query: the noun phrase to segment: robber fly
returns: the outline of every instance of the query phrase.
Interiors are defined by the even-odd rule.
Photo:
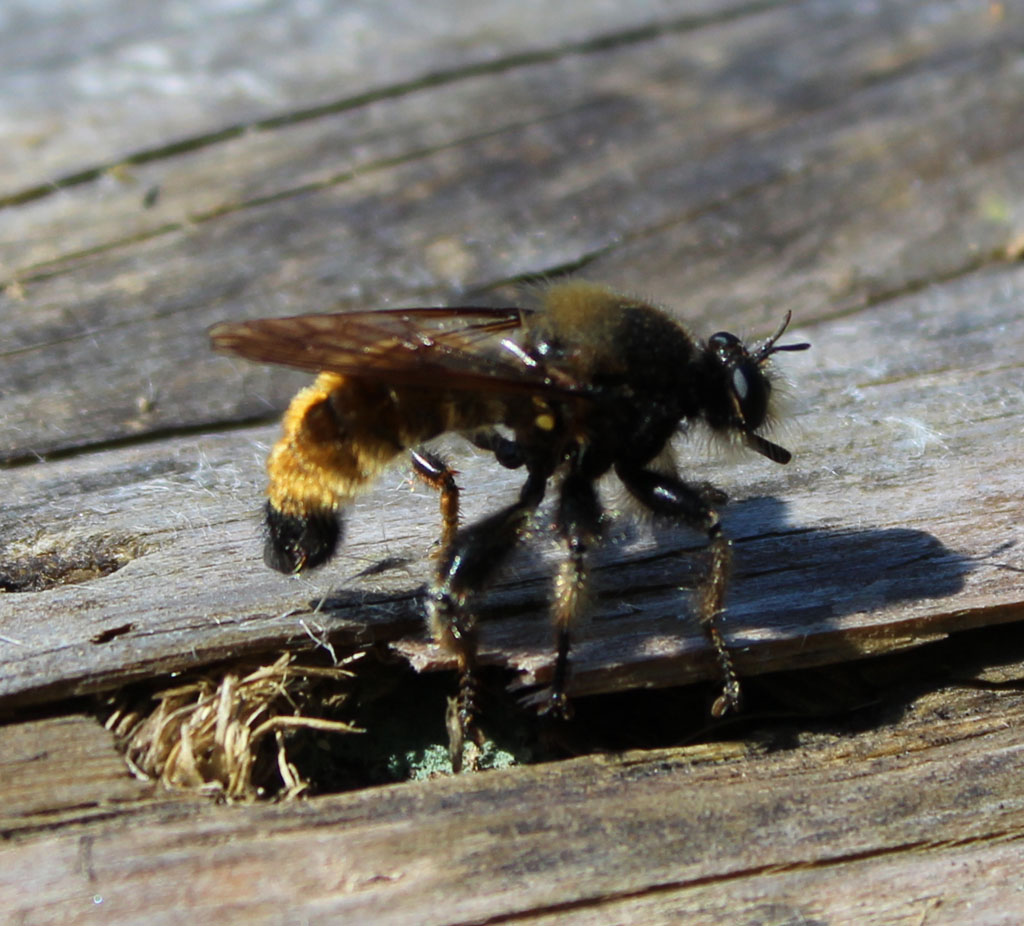
[[[724,685],[711,711],[717,716],[739,707],[740,687],[719,627],[732,554],[716,509],[726,496],[712,486],[685,482],[666,461],[673,436],[699,424],[782,465],[792,454],[760,433],[772,420],[772,354],[808,349],[807,343],[779,344],[790,315],[770,338],[749,348],[735,335],[722,331],[701,342],[659,308],[592,283],[569,280],[542,289],[538,308],[416,308],[302,316],[219,324],[209,332],[215,350],[318,373],[315,383],[296,394],[284,416],[283,433],[268,459],[265,560],[273,569],[292,574],[324,564],[336,551],[343,508],[399,456],[408,452],[414,473],[440,493],[441,551],[425,598],[428,623],[435,640],[455,656],[461,680],[448,717],[453,763],[459,769],[466,736],[475,736],[474,707],[477,644],[475,600],[521,539],[549,484],[555,487],[554,525],[565,552],[555,582],[552,609],[557,641],[553,680],[542,710],[565,717],[571,629],[585,606],[588,554],[602,534],[603,514],[594,482],[611,471],[643,507],[702,531],[709,541],[710,565],[696,592],[696,612],[716,652]],[[518,500],[472,525],[458,526],[459,491],[451,469],[423,444],[447,432],[459,433],[508,468],[526,470]]]

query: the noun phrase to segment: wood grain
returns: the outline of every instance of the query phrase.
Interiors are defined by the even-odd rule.
[[[812,351],[780,358],[794,387],[779,440],[795,452],[790,466],[717,457],[698,434],[679,443],[685,472],[729,491],[725,522],[738,554],[726,628],[742,675],[841,664],[980,631],[996,664],[1024,613],[1021,446],[1024,432],[1024,87],[1019,78],[1024,16],[1016,5],[958,0],[862,5],[815,2],[413,5],[403,2],[281,7],[192,3],[186,13],[103,0],[75,13],[12,0],[0,41],[0,320],[0,711],[4,761],[0,904],[18,922],[189,922],[202,910],[224,923],[332,922],[341,912],[374,922],[796,922],[1003,922],[1019,906],[1020,704],[1012,685],[981,693],[943,688],[874,731],[846,731],[765,754],[746,744],[599,758],[318,798],[298,807],[217,808],[152,793],[120,773],[109,737],[73,697],[325,639],[341,654],[377,642],[425,673],[448,665],[423,631],[417,595],[437,532],[436,499],[397,470],[351,509],[343,557],[301,581],[270,574],[259,561],[263,461],[281,408],[306,377],[211,355],[204,330],[218,320],[342,308],[516,300],[516,282],[572,270],[666,304],[697,332],[769,333],[787,308]],[[573,653],[575,697],[714,679],[714,667],[685,599],[700,563],[701,538],[667,526],[637,524],[622,512],[596,562],[596,609]],[[555,555],[542,518],[534,539],[487,596],[483,656],[520,686],[542,683],[551,669],[551,634],[544,611]],[[444,448],[459,471],[469,520],[516,493],[518,477],[454,441]]]

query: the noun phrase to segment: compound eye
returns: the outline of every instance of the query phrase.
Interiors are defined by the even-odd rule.
[[[750,362],[737,365],[732,371],[731,388],[744,423],[750,429],[755,430],[762,425],[767,413],[768,397],[771,386],[768,380],[756,364]]]
[[[732,381],[732,388],[734,393],[741,405],[745,402],[749,394],[750,390],[748,379],[744,371],[740,366],[733,370]]]

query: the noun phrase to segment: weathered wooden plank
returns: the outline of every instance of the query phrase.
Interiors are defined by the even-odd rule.
[[[943,17],[909,4],[872,19],[849,7],[787,4],[709,27],[557,57],[552,62],[409,94],[338,116],[245,135],[213,148],[159,159],[139,174],[142,188],[167,187],[154,210],[140,211],[137,191],[89,183],[4,214],[8,287],[2,304],[8,316],[0,370],[1,456],[18,458],[115,439],[266,414],[295,387],[291,374],[235,366],[207,354],[202,330],[223,317],[405,301],[445,301],[470,288],[603,255],[600,274],[622,286],[646,290],[708,323],[769,326],[783,303],[807,320],[970,269],[1012,244],[1023,222],[1014,192],[1021,184],[1019,90],[1010,49],[1022,25],[1012,13],[996,24],[970,4],[938,5]],[[819,41],[805,41],[811,21]]]
[[[338,650],[382,639],[424,671],[443,664],[423,632],[413,591],[428,573],[436,502],[397,473],[353,508],[343,559],[302,582],[269,574],[258,560],[262,460],[277,426],[222,428],[274,414],[302,378],[209,356],[202,329],[219,318],[348,306],[455,300],[518,275],[587,263],[590,275],[667,302],[704,334],[719,327],[768,332],[786,307],[814,351],[783,359],[798,385],[784,440],[798,455],[785,470],[760,461],[710,462],[699,440],[687,447],[687,473],[721,483],[736,499],[726,516],[739,556],[727,628],[743,673],[839,662],[1021,617],[1020,436],[1024,425],[1022,228],[1021,10],[969,0],[860,6],[815,2],[594,7],[546,9],[543,31],[526,8],[483,5],[436,19],[397,3],[280,11],[240,7],[170,25],[164,14],[99,0],[87,20],[47,21],[15,0],[0,15],[0,122],[17,123],[1,158],[0,457],[25,463],[2,472],[0,582],[34,590],[0,594],[1,909],[17,923],[339,920],[452,923],[509,918],[531,922],[1011,922],[1020,903],[1020,665],[1005,666],[994,691],[940,690],[910,703],[891,728],[778,732],[779,749],[737,745],[638,753],[327,797],[288,807],[217,808],[165,797],[127,778],[98,722],[78,715],[18,723],[20,706],[100,689],[328,635]],[[712,678],[715,672],[674,588],[692,579],[698,537],[622,523],[597,563],[597,611],[575,653],[575,695]],[[550,670],[550,636],[542,613],[552,556],[540,529],[535,551],[518,561],[489,596],[484,655],[531,684]],[[516,491],[517,477],[455,448],[470,519]],[[981,646],[991,662],[1013,649],[1011,631],[987,630]],[[346,56],[335,39],[361,14],[366,28]],[[283,25],[298,28],[287,56],[273,42]],[[390,557],[390,571],[356,575]]]
[[[0,779],[3,783],[3,799],[0,803],[0,833],[37,831],[115,815],[120,807],[148,796],[153,788],[131,778],[121,753],[115,748],[113,735],[106,732],[96,718],[79,713],[0,726]]]
[[[380,98],[434,83],[471,78],[475,71],[498,71],[586,48],[591,43],[637,42],[656,34],[700,30],[779,4],[746,0],[699,0],[674,11],[658,3],[638,2],[626,10],[614,4],[554,9],[532,0],[511,11],[500,4],[451,3],[427,9],[404,0],[275,8],[197,4],[181,10],[140,7],[124,0],[97,0],[84,9],[13,0],[5,4],[0,57],[5,133],[13,142],[0,152],[5,198],[20,198],[67,176],[74,182],[86,169],[120,164],[135,154],[160,156],[161,149],[215,144],[250,124],[311,118]]]
[[[924,641],[953,630],[1020,618],[1021,525],[1019,519],[1019,435],[1024,406],[1020,369],[1024,346],[1024,270],[1011,267],[983,272],[804,331],[814,343],[812,370],[801,373],[790,441],[799,457],[787,470],[756,461],[692,467],[696,476],[718,480],[740,500],[725,523],[736,540],[738,569],[730,604],[729,634],[743,673],[831,662]],[[422,635],[414,589],[426,578],[437,519],[430,493],[402,490],[400,472],[351,511],[345,556],[304,583],[272,575],[259,562],[256,514],[262,484],[261,459],[275,427],[122,449],[10,470],[8,504],[0,520],[14,563],[51,550],[122,551],[128,564],[104,578],[0,597],[0,696],[12,704],[106,688],[157,672],[174,671],[246,652],[273,650],[324,629],[340,646],[390,639],[421,669],[439,665],[439,653]],[[591,693],[641,685],[681,683],[715,674],[698,628],[683,618],[677,584],[693,578],[695,537],[677,531],[638,531],[625,519],[597,565],[598,607],[575,654],[575,691]],[[544,679],[552,659],[549,634],[541,616],[552,550],[542,539],[539,559],[520,561],[490,599],[501,615],[484,634],[485,657],[520,671],[526,684]],[[519,477],[465,454],[454,457],[465,484],[466,514],[471,520],[514,492]],[[391,556],[401,568],[360,578],[356,574]],[[312,606],[329,593],[335,603],[313,615]]]
[[[561,56],[500,76],[516,144],[544,148],[530,208],[540,227],[557,228],[568,184],[573,227],[572,259],[601,249],[608,233],[623,239],[594,268],[693,295],[705,314],[733,306],[737,322],[760,314],[767,293],[814,317],[822,312],[822,291],[847,306],[970,270],[1020,225],[1012,198],[1020,121],[986,117],[1013,107],[1017,83],[999,79],[1017,20],[995,23],[962,6],[944,6],[945,20],[908,5],[888,15],[884,41],[872,17],[795,3],[711,25],[718,54],[702,55],[710,36],[679,29]],[[1012,373],[1019,368],[1018,274],[998,271],[820,326],[808,326],[819,370],[801,377],[800,471],[766,473],[763,463],[707,471],[740,497],[763,496],[734,510],[741,566],[732,605],[733,637],[744,672],[892,647],[960,627],[1016,618],[1014,473],[994,461],[1011,457],[1020,404]],[[92,261],[73,258],[32,284],[15,313],[3,400],[11,454],[58,447],[250,414],[280,401],[293,377],[209,358],[201,327],[238,302],[204,305],[227,266],[228,288],[248,292],[250,271],[290,262],[288,306],[307,296],[303,261],[337,262],[337,233],[307,209],[314,202],[390,219],[417,240],[402,198],[414,186],[413,213],[436,227],[436,210],[495,205],[465,192],[495,188],[504,170],[491,138],[467,136],[455,114],[494,110],[495,74],[436,91],[453,117],[442,119],[410,90],[387,103],[396,148],[369,148],[384,170],[365,180],[321,185],[338,133],[353,129],[357,147],[380,137],[379,123],[312,120],[166,161],[192,180],[174,200],[209,215],[201,233],[135,241],[109,253],[101,238],[64,247],[102,250]],[[5,598],[2,686],[9,703],[58,697],[305,638],[306,616],[277,619],[338,585],[328,572],[307,592],[258,570],[249,516],[261,478],[245,434],[194,439],[15,470],[3,527],[10,575],[63,570],[60,588]],[[624,534],[600,570],[605,600],[577,656],[577,691],[689,680],[708,671],[695,629],[681,622],[670,566],[685,536],[656,551],[649,536]],[[360,595],[316,618],[340,642],[399,637],[418,624],[411,593],[425,573],[423,564],[354,585],[392,598],[369,616]],[[550,665],[547,637],[535,617],[545,594],[529,564],[495,596],[517,615],[493,627],[489,650],[536,682]],[[370,566],[410,537],[400,555],[417,562],[432,537],[407,530],[418,501],[386,508],[367,535],[355,510],[347,554]],[[49,239],[46,222],[109,214],[120,232],[136,198],[103,189],[100,211],[82,186],[53,214],[54,197],[11,211]],[[225,212],[195,198],[217,190],[239,163],[261,184],[231,194],[251,209]],[[513,484],[458,458],[477,491],[466,494],[471,517]],[[219,245],[258,216],[268,240],[234,268]],[[348,244],[354,265],[380,265],[380,236]],[[436,665],[434,648],[412,639],[400,647],[418,666]],[[472,274],[492,279],[510,271],[506,255],[488,265],[474,257]],[[614,219],[607,229],[579,221],[582,201]],[[801,29],[810,11],[820,18],[819,41],[808,49]],[[557,163],[571,136],[603,139]],[[740,247],[728,224],[756,228],[754,247]],[[621,131],[629,133],[632,178],[622,178]],[[68,314],[69,286],[96,293]],[[232,511],[217,494],[230,485],[246,500]],[[278,230],[297,227],[302,210],[300,239],[283,245]],[[569,179],[582,171],[605,179],[596,187]],[[1009,554],[989,567],[981,557],[1005,547]],[[765,50],[754,68],[747,49],[759,41]],[[429,126],[452,123],[450,136],[429,135]],[[761,104],[737,106],[737,86]],[[974,211],[950,207],[964,199],[988,206]],[[250,568],[240,589],[233,563]],[[954,388],[956,404],[933,401]],[[290,187],[283,164],[301,173]],[[796,558],[799,573],[778,571]],[[952,477],[943,458],[959,458]],[[539,95],[538,82],[561,90]],[[837,82],[821,91],[825,71]]]
[[[928,115],[934,122],[937,91],[964,97],[965,67],[999,66],[991,23],[962,9],[951,14],[958,28],[953,51],[949,23],[933,22],[929,31],[921,30],[920,10],[908,4],[886,15],[888,49],[877,48],[879,22],[858,13],[803,4],[767,4],[733,16],[724,6],[708,25],[631,29],[616,38],[554,48],[546,58],[521,60],[512,74],[454,70],[450,83],[424,82],[320,113],[320,119],[290,119],[189,151],[176,151],[123,171],[123,177],[22,205],[10,219],[33,229],[31,238],[10,237],[4,259],[29,277],[55,262],[58,268],[79,253],[101,250],[224,217],[223,213],[259,206],[264,200],[301,196],[362,179],[362,191],[387,180],[388,169],[431,158],[450,148],[465,149],[461,188],[471,193],[507,181],[510,164],[521,149],[543,173],[536,176],[532,225],[561,220],[544,210],[558,210],[574,166],[607,179],[591,193],[590,212],[607,212],[600,203],[623,194],[649,209],[652,226],[671,209],[699,207],[734,192],[738,183],[771,180],[793,170],[778,141],[799,139],[803,147],[835,146],[834,113],[852,107],[859,127],[884,134],[895,145]],[[675,152],[679,162],[654,174],[675,180],[674,199],[667,203],[649,183],[635,183],[667,149]],[[821,43],[808,54],[799,30],[810,10],[816,14]],[[140,208],[140,192],[158,185],[162,195],[146,209]],[[628,138],[632,182],[622,176],[621,142]],[[900,71],[878,73],[880,59],[900,55]],[[862,91],[870,74],[894,99]],[[986,139],[998,131],[1016,138],[1013,123],[985,126]],[[429,269],[443,270],[442,253],[422,255]],[[756,63],[743,56],[753,42],[764,46]],[[952,98],[944,117],[967,117]],[[628,218],[605,214],[606,233]],[[894,126],[889,109],[905,110],[906,122]],[[459,211],[476,210],[472,196],[463,195]],[[734,105],[737,88],[750,96],[743,107]],[[935,156],[930,146],[913,151],[917,159]],[[500,221],[489,202],[488,224],[497,229]],[[652,84],[671,99],[648,99]],[[766,104],[765,72],[776,98]],[[374,75],[363,71],[359,80],[371,84]],[[488,105],[499,91],[502,107]],[[548,150],[561,139],[565,151]],[[361,280],[353,274],[345,290]]]
[[[852,735],[806,735],[794,750],[714,747],[648,751],[390,787],[290,804],[228,808],[158,804],[63,831],[16,833],[0,851],[0,902],[14,921],[29,924],[81,922],[170,924],[209,914],[230,923],[331,922],[342,918],[384,924],[453,924],[508,918],[544,924],[564,915],[566,922],[718,922],[726,914],[765,923],[817,918],[842,923],[964,922],[1004,923],[1019,906],[1019,835],[1024,824],[1024,801],[1018,787],[1024,756],[1018,732],[1024,706],[1019,692],[947,690],[917,699],[901,724]]]

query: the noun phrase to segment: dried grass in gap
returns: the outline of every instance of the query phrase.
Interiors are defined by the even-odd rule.
[[[271,665],[233,668],[203,675],[186,683],[152,695],[157,705],[147,712],[136,707],[119,706],[105,723],[120,739],[130,768],[137,777],[159,781],[169,789],[208,792],[230,801],[252,801],[272,793],[279,799],[293,799],[309,787],[286,756],[286,733],[299,728],[344,733],[363,732],[350,724],[304,713],[315,705],[316,713],[336,709],[349,697],[343,686],[354,674],[339,666],[297,665],[293,653],[284,653]],[[272,735],[272,746],[263,742]]]

